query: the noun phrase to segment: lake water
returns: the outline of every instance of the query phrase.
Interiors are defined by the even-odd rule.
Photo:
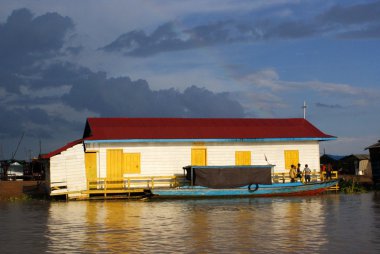
[[[372,193],[350,195],[338,194],[329,194],[312,197],[235,199],[167,200],[153,201],[78,201],[66,202],[30,201],[0,202],[0,253],[380,253],[380,193]]]

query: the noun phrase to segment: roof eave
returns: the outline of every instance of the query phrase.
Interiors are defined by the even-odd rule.
[[[229,138],[225,139],[221,138],[199,139],[191,139],[187,138],[181,139],[98,139],[100,140],[92,139],[88,139],[84,140],[84,143],[168,143],[191,142],[227,142],[225,143],[232,142],[275,142],[298,141],[324,141],[335,140],[337,137],[306,137],[302,138],[239,138],[231,139]]]

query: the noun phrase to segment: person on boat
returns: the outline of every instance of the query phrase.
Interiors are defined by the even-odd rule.
[[[297,168],[297,176],[295,177],[299,178],[300,181],[302,181],[302,178],[301,165],[302,164],[298,163]]]
[[[332,180],[332,167],[331,163],[329,163],[326,169],[326,180]]]
[[[325,177],[326,171],[326,165],[325,164],[321,164],[320,170],[321,176],[321,180],[324,181],[326,176]]]
[[[295,179],[297,175],[296,167],[295,167],[292,163],[291,168],[289,172],[289,174],[291,181],[291,182],[295,182]]]
[[[311,181],[311,170],[308,166],[308,164],[305,164],[305,169],[304,167],[303,173],[305,177],[305,182],[308,183]]]

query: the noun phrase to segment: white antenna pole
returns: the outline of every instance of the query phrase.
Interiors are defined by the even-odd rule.
[[[304,104],[302,108],[303,108],[304,119],[306,119],[306,107],[307,109],[306,101],[304,101]]]

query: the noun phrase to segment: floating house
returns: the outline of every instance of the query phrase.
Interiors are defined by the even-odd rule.
[[[320,168],[319,151],[319,141],[335,140],[335,137],[325,134],[303,118],[285,119],[272,119],[178,118],[88,118],[85,127],[83,137],[66,145],[42,157],[49,160],[49,169],[47,173],[50,195],[64,194],[71,198],[87,197],[92,194],[107,189],[107,182],[113,187],[120,185],[131,191],[130,181],[134,179],[141,179],[140,184],[151,186],[153,181],[148,182],[143,179],[148,179],[183,176],[183,167],[189,165],[207,166],[260,165],[274,164],[274,173],[288,173],[292,164],[308,164],[312,170],[319,172]]]

